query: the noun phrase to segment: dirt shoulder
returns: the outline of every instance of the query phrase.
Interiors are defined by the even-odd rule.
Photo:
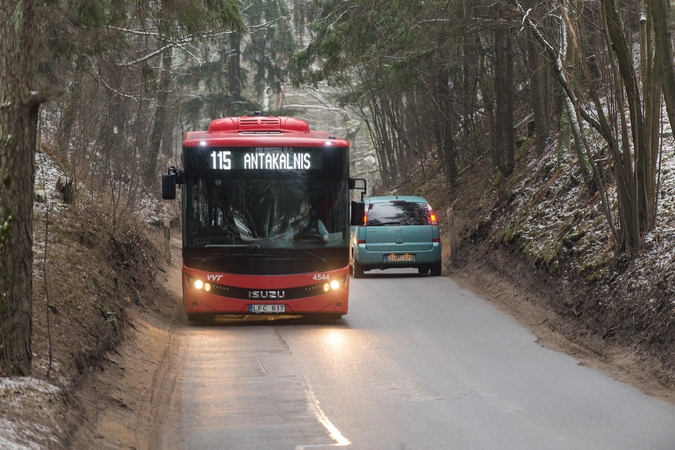
[[[172,394],[177,375],[178,341],[180,337],[175,332],[176,320],[184,320],[184,313],[182,308],[179,261],[175,261],[176,255],[180,255],[180,240],[172,239],[173,264],[164,266],[165,272],[155,280],[163,291],[162,298],[155,299],[154,307],[143,310],[136,309],[129,314],[128,331],[125,338],[115,350],[108,353],[99,370],[88,377],[81,388],[72,397],[82,408],[82,420],[73,435],[69,448],[85,450],[94,448],[107,449],[158,449],[162,439],[158,434],[167,415],[171,409]],[[153,233],[153,238],[157,245],[163,244],[158,233]]]
[[[157,433],[170,410],[171,396],[176,377],[176,343],[171,324],[166,322],[163,314],[147,313],[132,318],[130,325],[134,328],[119,348],[108,355],[99,372],[91,376],[73,397],[82,409],[82,422],[76,430],[68,447],[74,449],[155,449],[160,438]]]

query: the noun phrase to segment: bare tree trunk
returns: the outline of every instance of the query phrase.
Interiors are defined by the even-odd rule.
[[[237,32],[232,32],[229,36],[229,48],[226,53],[225,58],[226,75],[223,82],[223,89],[226,100],[226,115],[235,115],[242,114],[241,107],[236,104],[241,100],[241,35]]]
[[[77,59],[75,72],[73,75],[73,81],[69,91],[69,98],[63,102],[63,112],[56,137],[57,148],[61,153],[62,158],[67,161],[66,168],[72,188],[73,198],[78,189],[79,180],[77,174],[78,161],[76,151],[71,149],[71,141],[73,129],[77,119],[78,114],[81,109],[81,85],[84,77],[83,66],[87,60],[82,56]]]
[[[172,107],[168,105],[167,106],[165,122],[163,129],[161,141],[161,152],[165,157],[172,158],[174,155],[174,132],[177,115],[175,110],[175,106]]]
[[[616,57],[617,68],[616,87],[618,98],[622,98],[620,90],[623,83],[629,108],[630,124],[630,137],[624,113],[622,117],[622,150],[615,160],[618,172],[623,172],[626,189],[619,185],[619,212],[622,228],[622,236],[623,242],[630,255],[635,255],[640,247],[643,233],[647,231],[647,224],[641,221],[642,214],[641,210],[647,203],[643,187],[645,182],[644,175],[640,163],[645,157],[645,140],[644,122],[639,89],[632,61],[631,54],[623,32],[623,27],[618,14],[617,6],[614,0],[602,0],[602,11],[606,26],[607,43]],[[623,112],[623,106],[621,102],[617,102],[618,111]],[[630,145],[631,137],[635,161],[632,157]]]
[[[382,100],[377,103],[377,99],[375,101],[378,105],[376,112],[374,112],[374,122],[379,130],[378,132],[380,139],[379,151],[381,156],[381,161],[384,161],[385,170],[381,174],[383,180],[386,180],[389,186],[398,179],[398,168],[395,161],[394,149],[390,134],[386,116],[384,112],[385,106]]]
[[[144,169],[143,180],[144,185],[149,188],[153,188],[159,175],[157,171],[157,162],[160,150],[162,137],[166,126],[167,108],[169,93],[171,89],[171,70],[172,58],[171,49],[167,49],[162,56],[163,68],[162,74],[160,78],[160,84],[157,102],[157,107],[154,118],[149,147]]]
[[[32,267],[33,187],[35,172],[35,152],[39,100],[33,92],[34,88],[31,84],[33,61],[34,12],[32,2],[27,0],[0,0],[0,23],[5,25],[0,28],[0,119],[0,375],[28,375],[31,371],[32,356],[31,349],[32,317]]]
[[[659,72],[659,76],[668,115],[671,126],[675,128],[675,67],[673,61],[673,53],[671,32],[669,27],[670,23],[670,9],[667,0],[647,0],[653,21],[655,41],[655,57]]]
[[[72,85],[69,90],[69,98],[64,102],[63,111],[57,135],[57,146],[66,157],[70,165],[74,166],[74,162],[69,159],[69,147],[73,125],[74,127],[77,112],[80,107],[81,83],[83,75],[83,66],[86,60],[84,57],[79,57],[76,64],[76,68]]]
[[[392,182],[396,179],[396,176],[391,158],[392,149],[386,127],[386,122],[381,113],[382,106],[372,94],[367,95],[369,104],[370,114],[372,118],[372,136],[379,164],[380,175],[383,182],[386,186],[390,186]]]
[[[124,159],[124,155],[126,151],[126,139],[128,124],[128,108],[120,94],[124,86],[124,76],[121,69],[111,64],[106,64],[102,67],[108,86],[106,93],[108,107],[105,112],[104,120],[99,131],[97,146],[102,149],[102,155],[103,160],[94,167],[90,174],[92,189],[105,189],[113,176],[113,168],[120,159]]]
[[[228,57],[229,92],[238,99],[241,95],[241,34],[237,32],[233,32],[230,36],[230,48],[231,53]]]
[[[449,74],[447,69],[442,68],[439,72],[437,77],[439,105],[439,122],[437,128],[437,144],[439,152],[442,157],[443,166],[448,183],[453,187],[457,179],[456,146],[453,137],[453,126],[451,100],[451,94],[449,86]]]
[[[530,104],[534,115],[535,129],[536,134],[535,145],[537,154],[542,155],[545,149],[549,136],[549,130],[550,126],[546,109],[545,74],[546,67],[542,65],[541,59],[536,43],[536,38],[532,35],[532,30],[528,30],[528,34],[526,42],[527,48],[527,55],[529,70],[531,75],[530,80]],[[533,8],[536,4],[536,0],[528,0],[523,3],[526,8]]]
[[[638,162],[642,167],[642,172],[644,176],[643,184],[645,204],[640,206],[641,221],[648,231],[656,225],[657,187],[657,167],[659,144],[659,131],[661,119],[661,92],[657,68],[653,50],[653,22],[650,14],[648,18],[641,20],[640,35],[643,88],[645,119],[645,157]]]
[[[496,109],[495,122],[495,152],[497,156],[498,168],[503,176],[508,176],[513,172],[515,164],[515,153],[514,124],[514,105],[513,100],[514,88],[513,84],[514,72],[512,50],[512,40],[509,29],[504,25],[498,25],[495,34],[495,57],[496,61],[495,78]]]
[[[495,123],[493,106],[494,102],[493,92],[491,83],[488,83],[487,78],[485,61],[485,57],[483,54],[480,58],[480,65],[478,82],[481,91],[486,120],[486,124],[488,129],[488,151],[492,162],[495,167],[498,167],[499,162],[495,147]]]
[[[580,171],[585,184],[589,191],[593,191],[593,184],[589,166],[589,162],[585,156],[584,151],[582,133],[582,125],[578,119],[576,109],[572,101],[568,96],[564,96],[565,109],[569,120],[569,128],[574,139],[574,147],[578,162]],[[572,37],[573,41],[575,34],[565,8],[561,6],[561,13],[564,18],[563,25],[561,28],[561,52],[564,56],[568,70],[573,71],[577,65],[577,61],[581,55],[577,55],[576,46],[568,46],[568,30]],[[569,78],[575,79],[577,77],[568,77],[568,82],[571,88],[575,88]]]

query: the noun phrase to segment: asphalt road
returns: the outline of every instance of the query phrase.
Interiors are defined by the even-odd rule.
[[[379,276],[351,280],[350,312],[342,321],[321,323],[289,319],[269,321],[232,321],[212,326],[180,325],[177,330],[180,366],[167,420],[162,427],[161,449],[309,449],[343,446],[350,449],[567,450],[675,450],[675,405],[653,398],[594,369],[581,366],[573,357],[541,347],[535,336],[503,312],[444,277],[417,276],[414,271],[384,272]]]

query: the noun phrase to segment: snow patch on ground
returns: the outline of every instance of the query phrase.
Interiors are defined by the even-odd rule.
[[[52,428],[44,425],[45,417],[52,415],[52,410],[59,401],[61,391],[59,387],[44,380],[28,377],[9,377],[0,379],[0,397],[3,407],[0,419],[0,448],[9,450],[20,449],[38,449],[49,448],[58,443],[58,439],[54,432],[58,429],[58,421],[52,421]],[[39,420],[24,413],[24,411],[37,411],[44,416]],[[7,412],[12,414],[7,418]]]

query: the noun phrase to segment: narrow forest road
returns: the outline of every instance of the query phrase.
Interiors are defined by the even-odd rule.
[[[182,310],[179,261],[180,241],[174,237],[172,244],[174,262],[165,277],[173,297],[156,302],[155,308],[133,318],[133,326],[119,351],[111,355],[105,371],[101,372],[96,382],[89,384],[80,396],[86,411],[87,421],[73,441],[73,448],[128,449],[157,449],[190,448],[185,446],[199,442],[206,445],[210,441],[200,441],[203,435],[191,433],[200,422],[191,422],[191,418],[179,419],[170,415],[178,409],[175,402],[181,401],[175,392],[195,389],[195,395],[187,398],[199,397],[199,389],[205,387],[200,382],[193,388],[185,384],[187,339],[194,334],[200,334],[208,338],[210,332],[208,328],[194,328],[187,323]],[[631,370],[629,355],[624,355],[622,366],[616,365],[619,360],[606,358],[582,346],[572,343],[553,330],[550,325],[556,320],[546,312],[534,308],[524,295],[513,289],[508,283],[480,270],[472,270],[452,274],[463,287],[480,292],[481,297],[489,299],[500,309],[510,314],[539,338],[538,344],[572,354],[580,366],[591,366],[603,369],[614,377],[630,383],[673,404],[672,391],[661,388],[658,384],[640,377],[639,373]],[[302,355],[321,354],[319,342],[310,334],[321,330],[304,329],[297,332],[295,324],[279,328],[272,337],[267,331],[277,327],[227,327],[218,331],[222,339],[236,339],[245,333],[248,337],[240,342],[242,351],[251,346],[260,353],[259,345],[272,346],[279,344],[273,337],[282,334],[282,341],[296,349],[294,360]],[[287,376],[280,378],[284,383],[299,377],[289,377],[300,367],[312,373],[313,381],[321,378],[322,368],[313,362],[298,359],[293,366],[279,365],[290,356],[288,349],[273,349],[262,353],[267,355],[261,365],[265,371],[279,371]],[[403,397],[413,401],[404,403],[405,408],[422,406],[431,399],[431,390],[422,395],[416,384],[409,385],[399,380],[402,385],[393,387],[393,397],[372,397],[372,402],[392,401],[397,403]],[[353,334],[365,330],[375,322],[400,321],[386,311],[374,316],[367,310],[376,307],[361,299],[361,313],[347,318],[347,327]],[[349,411],[342,411],[335,402],[324,401],[325,396],[315,402],[325,408],[332,404],[333,411],[329,414],[331,420],[345,413],[339,424],[341,429],[347,418],[355,414],[354,406],[369,394],[362,393],[350,403]],[[347,440],[338,433],[342,430],[347,438],[355,440],[353,448],[359,448],[357,444],[360,436],[363,448],[376,448],[364,431],[353,424],[338,431],[337,437]],[[331,429],[327,418],[328,428],[319,420],[313,425],[300,427],[303,433],[311,432],[310,439],[317,439]],[[246,370],[247,356],[230,349],[229,361],[242,362],[236,367],[229,365],[235,374]],[[401,283],[397,290],[425,280],[417,277],[399,279],[395,278],[383,282],[387,285]],[[389,334],[394,340],[384,340],[378,351],[388,348],[392,351],[402,348],[401,336]],[[405,357],[414,360],[420,356],[403,350],[403,360],[398,361],[407,373],[415,368],[406,361]],[[420,339],[428,331],[416,326],[426,322],[408,325],[419,331],[409,339]],[[385,436],[382,432],[390,423],[375,420],[383,430],[372,429],[374,435]],[[366,357],[357,366],[345,359],[345,365],[363,368],[369,364]],[[338,391],[338,384],[350,381],[341,376],[327,384],[338,383],[332,389]],[[432,324],[427,316],[432,335],[439,336],[438,324]],[[309,423],[312,419],[301,414],[295,424]],[[479,395],[473,408],[479,408],[482,400],[494,397]],[[371,288],[384,281],[366,279],[359,286],[371,282]],[[426,403],[431,409],[444,407],[442,402]],[[329,396],[325,384],[314,386]],[[334,366],[333,357],[319,361]],[[178,429],[181,423],[186,425],[187,436]],[[430,448],[431,443],[418,442],[421,448]],[[180,408],[191,408],[184,399]],[[453,371],[446,367],[442,372],[451,375]],[[240,400],[252,393],[243,391]],[[244,446],[245,441],[238,441],[242,446],[236,448],[255,448]],[[385,387],[393,382],[384,380]],[[488,402],[486,406],[494,406],[495,402]],[[395,362],[400,355],[398,357],[386,359]],[[358,312],[355,303],[352,313]],[[427,376],[418,373],[414,378]],[[403,411],[398,403],[396,411]],[[363,291],[359,291],[358,296],[363,298]],[[347,397],[353,393],[343,391]],[[326,445],[332,441],[324,438]],[[658,435],[653,429],[649,434]],[[244,375],[235,379],[244,380]],[[196,377],[202,374],[194,371]],[[182,441],[178,442],[176,432]],[[236,388],[236,383],[230,386]]]

